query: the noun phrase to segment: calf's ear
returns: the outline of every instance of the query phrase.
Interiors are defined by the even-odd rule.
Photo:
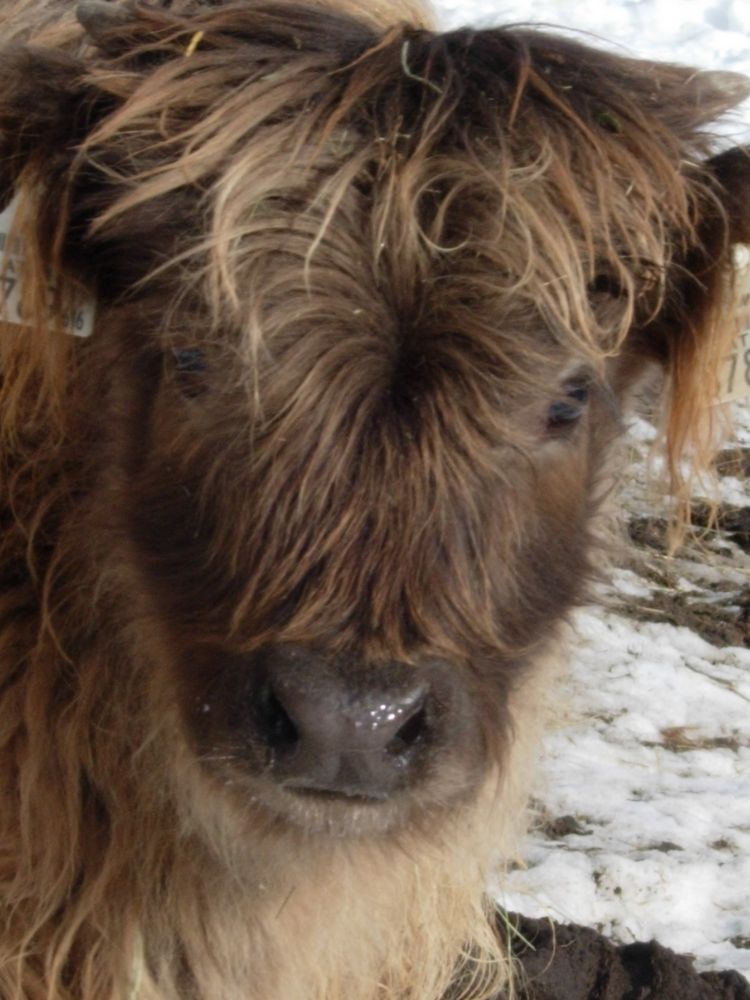
[[[62,180],[90,124],[93,103],[83,82],[83,64],[66,52],[19,45],[0,50],[0,187],[5,200],[16,187],[27,179],[34,185],[44,178],[46,183]]]
[[[122,54],[131,40],[129,28],[136,21],[126,7],[103,0],[83,0],[69,14],[61,35],[78,36],[76,50],[57,47],[61,39],[48,37],[49,45],[15,41],[0,47],[0,196],[6,196],[30,173],[33,181],[61,179],[69,168],[78,148],[106,114],[116,107],[116,85],[109,95],[87,81],[87,70],[99,51],[116,57]]]
[[[28,311],[36,313],[36,321],[43,325],[45,315],[42,303],[52,304],[45,288],[52,284],[59,290],[61,299],[77,295],[76,287],[91,280],[80,249],[91,211],[76,192],[85,179],[76,168],[81,146],[110,108],[112,100],[86,83],[84,63],[67,52],[31,45],[13,44],[0,50],[0,206],[5,206],[15,197],[11,231],[23,243],[22,280]]]
[[[9,376],[0,382],[0,409],[2,416],[0,435],[12,442],[30,431],[36,421],[48,429],[56,425],[65,411],[70,375],[73,370],[76,338],[67,334],[87,331],[92,313],[87,297],[95,280],[83,249],[90,210],[73,188],[82,181],[76,172],[80,146],[100,122],[112,100],[87,84],[84,64],[68,52],[16,43],[0,48],[0,208],[13,207],[3,218],[8,256],[3,262],[7,300],[1,300],[0,370]],[[22,254],[13,253],[20,244]]]
[[[736,348],[740,327],[738,304],[739,283],[747,279],[736,268],[736,247],[750,243],[750,147],[734,147],[707,161],[698,183],[700,189],[695,231],[684,253],[678,256],[669,279],[663,309],[655,321],[653,330],[668,373],[667,426],[668,455],[673,487],[678,495],[686,493],[690,477],[685,468],[700,471],[710,463],[717,441],[719,404],[726,389],[724,375],[728,359]]]
[[[729,239],[732,243],[750,244],[750,146],[742,146],[730,149],[714,157],[709,163],[709,167],[718,185],[720,198],[725,212]]]

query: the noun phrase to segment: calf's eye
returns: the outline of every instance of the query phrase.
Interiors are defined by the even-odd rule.
[[[589,388],[587,384],[582,382],[575,382],[564,387],[564,397],[552,403],[548,408],[546,422],[546,428],[547,434],[552,436],[563,433],[574,426],[583,414],[589,395]]]
[[[196,348],[172,348],[172,354],[176,371],[183,373],[195,374],[205,372],[206,368],[205,358],[202,351]]]
[[[205,357],[202,351],[196,348],[172,348],[171,352],[176,380],[181,392],[186,396],[192,398],[200,395],[206,391],[205,375],[207,370],[207,365]]]

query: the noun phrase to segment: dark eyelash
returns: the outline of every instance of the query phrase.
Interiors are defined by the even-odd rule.
[[[586,402],[589,396],[590,388],[588,382],[580,382],[578,383],[573,383],[566,387],[566,396],[582,404]]]

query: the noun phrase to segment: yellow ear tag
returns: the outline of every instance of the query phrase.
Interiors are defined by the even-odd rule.
[[[22,285],[23,270],[22,265],[24,250],[22,242],[17,238],[11,236],[18,207],[18,195],[0,213],[0,321],[14,326],[29,326],[28,320],[24,319],[22,311],[23,296]],[[66,332],[73,336],[88,337],[93,331],[95,312],[95,305],[91,298],[80,300],[67,316],[64,326]],[[50,290],[51,295],[54,291],[54,285]]]
[[[719,402],[725,403],[750,397],[750,247],[742,245],[735,248],[735,265],[736,271],[734,297],[734,312],[738,333],[733,350],[724,363],[720,376]]]

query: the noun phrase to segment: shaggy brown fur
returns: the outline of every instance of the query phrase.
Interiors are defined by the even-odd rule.
[[[559,661],[562,622],[585,591],[607,453],[637,379],[656,364],[666,368],[666,433],[676,488],[684,459],[704,459],[711,440],[705,418],[731,328],[722,318],[733,242],[750,239],[750,159],[738,149],[714,158],[709,124],[744,96],[736,80],[602,54],[566,39],[519,29],[433,33],[420,11],[385,0],[188,0],[138,5],[71,4],[66,0],[5,0],[0,59],[0,191],[20,196],[16,235],[24,240],[24,326],[5,326],[0,341],[0,995],[6,1000],[429,1000],[494,996],[508,974],[481,895],[487,873],[522,821],[524,779],[550,664]],[[269,658],[295,651],[319,659],[322,676],[345,677],[353,691],[412,670],[428,684],[438,706],[419,734],[430,746],[388,798],[305,793],[274,779],[278,763],[257,737],[257,676]],[[83,287],[96,294],[98,322],[88,341],[66,335],[61,319]]]

